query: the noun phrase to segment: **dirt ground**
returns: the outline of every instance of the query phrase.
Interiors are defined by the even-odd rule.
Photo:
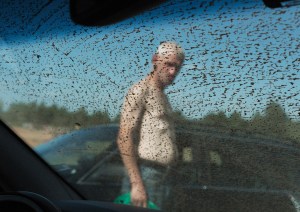
[[[38,129],[30,129],[19,127],[12,127],[12,130],[29,145],[29,146],[34,147],[42,143],[44,143],[50,140],[56,136],[58,134],[56,134],[52,131],[48,129],[36,130]]]

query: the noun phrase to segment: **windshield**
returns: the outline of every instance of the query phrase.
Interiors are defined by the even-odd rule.
[[[131,192],[133,205],[143,204],[146,200],[167,211],[193,211],[192,207],[206,209],[220,206],[221,202],[227,210],[255,207],[248,199],[270,208],[286,211],[289,204],[300,204],[300,109],[299,105],[300,59],[299,47],[300,7],[296,5],[273,9],[266,7],[262,0],[188,1],[168,1],[138,15],[107,26],[90,27],[77,24],[71,20],[69,1],[46,1],[41,0],[19,2],[3,1],[0,11],[0,118],[12,129],[48,163],[73,186],[88,199],[120,203],[118,197]],[[139,190],[145,191],[135,196],[133,182],[137,182]],[[147,184],[145,178],[151,176],[151,180],[162,184]],[[283,202],[275,207],[273,202]]]

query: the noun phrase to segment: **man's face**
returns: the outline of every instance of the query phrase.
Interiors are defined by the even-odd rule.
[[[160,83],[164,86],[170,85],[175,79],[181,68],[183,62],[178,56],[176,53],[170,53],[166,55],[158,55],[156,56],[156,60],[153,61],[153,64],[156,66],[155,71],[156,71],[158,75],[158,79]]]

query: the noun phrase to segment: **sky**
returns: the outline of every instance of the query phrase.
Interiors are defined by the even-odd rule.
[[[113,117],[119,113],[125,94],[130,86],[147,75],[151,69],[151,58],[160,42],[168,40],[176,41],[185,49],[186,59],[183,67],[174,84],[165,89],[174,110],[180,110],[187,118],[201,118],[210,113],[225,111],[228,116],[237,110],[244,118],[250,118],[257,112],[263,112],[267,104],[272,100],[280,103],[290,118],[299,120],[300,107],[299,103],[300,59],[300,6],[275,9],[266,8],[260,0],[194,1],[175,0],[167,2],[151,10],[113,25],[101,27],[86,27],[73,23],[69,15],[69,1],[55,0],[49,4],[45,1],[5,1],[0,2],[0,99],[7,109],[13,102],[43,102],[48,105],[55,104],[74,110],[83,107],[90,112],[99,110],[106,111]]]

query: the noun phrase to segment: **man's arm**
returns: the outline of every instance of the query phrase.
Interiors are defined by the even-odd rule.
[[[129,176],[131,187],[131,203],[136,206],[147,207],[147,197],[146,192],[141,175],[139,169],[137,161],[137,147],[134,138],[139,130],[143,112],[144,108],[144,101],[143,103],[144,95],[142,89],[137,85],[130,89],[127,95],[126,95],[121,115],[120,126],[119,134],[117,143],[125,166],[127,170]]]

